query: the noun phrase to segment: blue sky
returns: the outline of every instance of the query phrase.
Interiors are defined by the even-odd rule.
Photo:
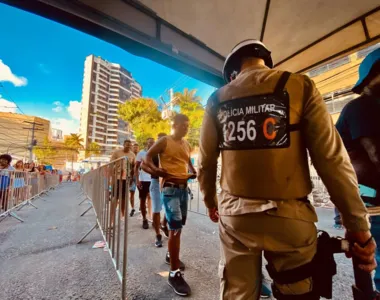
[[[0,3],[0,28],[2,28],[0,39],[0,85],[0,111],[21,112],[17,109],[12,108],[15,102],[25,114],[39,116],[50,119],[53,127],[60,127],[67,133],[74,130],[78,124],[82,87],[83,70],[85,57],[92,54],[102,57],[108,61],[118,63],[130,71],[134,78],[143,86],[143,96],[157,99],[168,88],[174,86],[176,90],[182,90],[186,87],[191,89],[196,88],[199,94],[205,101],[214,89],[210,86],[153,62],[133,55],[115,46],[81,32],[35,15]]]

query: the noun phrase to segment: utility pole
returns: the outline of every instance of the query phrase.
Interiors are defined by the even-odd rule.
[[[31,126],[33,127],[29,128],[23,127],[23,129],[27,129],[32,131],[31,142],[29,148],[29,160],[30,162],[33,161],[33,147],[36,146],[37,142],[37,140],[35,140],[35,131],[41,131],[44,129],[42,128],[36,128],[36,126],[43,126],[43,124],[34,122],[26,121],[23,122],[26,123],[33,125]]]

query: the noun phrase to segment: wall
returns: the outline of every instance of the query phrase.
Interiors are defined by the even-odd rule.
[[[29,160],[29,152],[28,148],[31,142],[32,132],[29,128],[32,128],[33,125],[26,122],[35,122],[42,125],[36,125],[35,138],[37,140],[37,144],[42,144],[45,138],[51,138],[50,121],[38,117],[6,112],[0,112],[0,153],[5,153],[9,152],[15,159],[25,159]]]

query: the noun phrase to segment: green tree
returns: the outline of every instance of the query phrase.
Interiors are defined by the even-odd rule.
[[[161,132],[170,133],[170,125],[168,121],[162,119],[161,112],[156,101],[152,99],[148,98],[138,98],[136,99],[132,99],[119,106],[118,115],[122,119],[130,124],[135,135],[138,143],[141,145],[145,144],[147,138],[151,137],[155,138]]]
[[[57,150],[53,147],[52,143],[49,141],[47,137],[43,141],[42,145],[34,147],[33,152],[37,158],[40,164],[50,165],[53,163],[53,159],[56,154],[57,154]]]
[[[80,134],[70,134],[70,135],[64,142],[65,146],[71,150],[77,152],[75,153],[79,153],[79,150],[83,148],[83,146],[82,144],[84,141]]]
[[[101,154],[101,148],[99,144],[95,142],[91,142],[88,147],[85,151],[85,158],[86,158],[92,155],[97,155]]]
[[[190,90],[186,88],[181,92],[176,92],[174,95],[174,104],[179,112],[189,117],[190,125],[189,132],[187,138],[190,144],[194,147],[198,146],[200,135],[200,127],[201,127],[204,114],[204,108],[202,104],[202,99],[196,95],[196,89]]]
[[[84,141],[80,134],[70,134],[70,136],[65,139],[64,143],[64,147],[63,151],[66,155],[66,158],[68,155],[71,159],[71,166],[73,170],[74,158],[74,154],[77,153],[78,155],[79,151],[79,150],[83,149],[83,145],[82,144]]]

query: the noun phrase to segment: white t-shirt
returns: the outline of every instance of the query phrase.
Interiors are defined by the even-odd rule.
[[[151,175],[143,170],[141,167],[139,170],[139,181],[144,182],[150,182],[151,180]],[[143,163],[144,158],[145,159],[147,152],[146,150],[142,150],[137,154],[136,161],[137,162]]]

